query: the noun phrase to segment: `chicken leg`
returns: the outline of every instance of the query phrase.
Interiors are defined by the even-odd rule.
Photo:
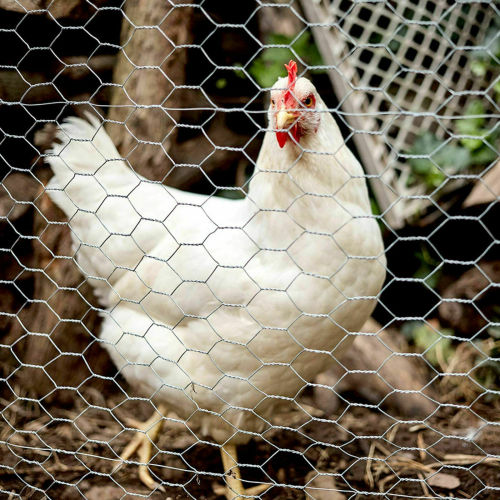
[[[156,482],[152,477],[148,469],[148,464],[151,458],[152,452],[152,444],[157,438],[162,426],[163,420],[163,416],[167,410],[164,405],[159,404],[156,411],[147,421],[134,424],[135,427],[142,432],[137,433],[128,444],[122,453],[120,457],[121,462],[111,471],[114,472],[122,465],[123,461],[127,460],[137,451],[140,464],[138,470],[139,480],[151,490],[157,488],[165,492],[163,487]]]
[[[246,489],[243,486],[241,480],[241,476],[237,461],[237,451],[235,445],[227,444],[221,447],[221,454],[224,470],[226,483],[225,494],[227,500],[241,500],[248,497],[254,497],[259,495],[268,489],[272,485],[268,484],[262,484]]]

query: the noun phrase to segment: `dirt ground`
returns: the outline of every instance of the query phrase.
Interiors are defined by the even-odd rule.
[[[332,474],[325,484],[333,486],[347,498],[397,498],[404,495],[410,498],[454,498],[497,499],[500,486],[500,402],[480,400],[467,409],[457,409],[454,405],[442,406],[425,421],[403,420],[381,409],[358,403],[341,405],[333,415],[326,415],[302,401],[294,409],[277,417],[273,428],[239,449],[242,475],[248,481],[275,483],[263,496],[264,500],[315,498],[319,500],[337,498],[333,492],[323,496],[311,488],[303,488],[317,472]],[[3,407],[0,434],[0,498],[45,499],[70,500],[74,499],[105,500],[146,498],[157,499],[216,499],[222,483],[222,468],[218,446],[200,439],[182,423],[170,421],[165,422],[149,470],[163,485],[165,492],[147,490],[138,480],[136,465],[124,465],[111,474],[116,458],[133,435],[131,417],[145,421],[152,412],[151,404],[117,395],[104,396],[102,392],[88,388],[79,395],[74,391],[72,402],[65,407],[45,405],[38,402],[16,399],[1,401]],[[429,479],[438,472],[439,478]]]

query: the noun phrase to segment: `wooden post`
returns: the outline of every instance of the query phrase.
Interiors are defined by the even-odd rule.
[[[116,123],[108,123],[108,132],[121,154],[129,160],[132,168],[151,179],[162,180],[171,166],[167,154],[177,134],[175,126],[181,111],[174,109],[168,109],[164,106],[175,87],[185,82],[186,50],[181,47],[191,41],[192,7],[173,7],[171,2],[164,0],[130,0],[126,3],[121,34],[121,50],[115,68],[113,82],[117,85],[112,92],[109,120]],[[169,99],[169,108],[180,108],[174,97]]]
[[[108,0],[93,0],[92,3],[81,0],[0,0],[0,9],[24,14],[29,13],[37,15],[44,15],[56,18],[73,18],[77,19],[82,17],[82,14],[95,11],[95,7],[99,7],[101,5],[105,5]]]

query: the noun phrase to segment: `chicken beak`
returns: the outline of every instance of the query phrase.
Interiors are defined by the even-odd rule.
[[[284,110],[279,110],[276,116],[276,128],[281,130],[282,129],[286,129],[290,127],[296,120],[297,119],[296,115],[288,111]]]

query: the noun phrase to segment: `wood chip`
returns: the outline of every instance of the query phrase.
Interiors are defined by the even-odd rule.
[[[385,484],[390,481],[397,478],[397,476],[396,474],[392,474],[388,476],[387,476],[379,482],[378,487],[379,487],[379,491],[380,493],[384,493],[385,491]]]
[[[495,457],[487,457],[479,455],[455,454],[446,454],[443,458],[438,465],[454,465],[483,464],[489,464],[495,466],[500,466],[500,459]]]
[[[427,455],[426,452],[426,445],[424,441],[423,432],[419,432],[417,436],[417,445],[419,449],[419,454],[421,462],[425,461]]]
[[[371,469],[372,459],[374,455],[375,449],[375,441],[372,441],[369,452],[366,466],[365,475],[364,479],[366,484],[368,484],[372,489],[374,486],[374,481]]]
[[[117,486],[94,486],[85,492],[85,497],[89,500],[99,500],[103,499],[110,500],[118,500],[124,497],[124,492],[122,488]],[[126,496],[127,500],[137,499],[141,498],[140,496],[133,494],[127,494]]]
[[[399,428],[400,424],[398,423],[390,430],[387,436],[387,440],[391,443],[393,443],[394,440]]]
[[[8,217],[12,221],[18,219],[34,206],[30,203],[35,199],[37,195],[42,189],[42,184],[30,175],[19,173],[11,173],[3,179],[0,189],[0,217]]]
[[[384,405],[393,408],[400,414],[413,417],[424,418],[431,414],[437,406],[420,391],[429,384],[422,370],[420,363],[413,358],[405,355],[409,351],[409,347],[399,332],[393,329],[384,330],[375,320],[369,318],[361,330],[367,335],[357,335],[351,348],[342,354],[341,360],[343,366],[349,370],[348,375],[344,377],[344,369],[339,365],[333,368],[333,375],[342,381],[334,381],[336,392],[353,391],[374,404],[384,401]],[[426,394],[431,396],[430,389],[426,389]],[[370,375],[365,371],[373,371]]]
[[[338,376],[331,371],[317,375],[315,383],[327,387],[324,387],[314,386],[313,393],[313,398],[316,408],[320,410],[327,415],[331,415],[339,408],[339,399],[335,392],[331,389],[327,388],[328,387],[334,387],[338,381]]]
[[[425,496],[428,497],[430,496],[430,493],[426,482],[422,473],[418,471],[417,475],[421,482],[420,484],[422,489]]]
[[[428,476],[426,481],[428,485],[445,489],[451,490],[455,489],[461,485],[460,481],[457,477],[450,474],[444,473],[438,473],[432,476]]]
[[[306,476],[305,480],[307,484],[306,491],[308,499],[321,500],[345,500],[346,497],[341,493],[337,491],[334,477],[330,475],[321,475],[314,471],[310,471]]]
[[[416,432],[420,430],[427,430],[428,428],[428,426],[423,424],[418,424],[409,428],[409,432]]]
[[[24,13],[40,8],[39,2],[37,2],[34,0],[21,0],[23,1],[15,0],[0,0],[0,8],[3,9],[15,12],[19,12]]]
[[[482,177],[482,179],[477,181],[473,189],[462,205],[466,208],[475,205],[489,203],[500,197],[500,162],[498,162]]]
[[[279,483],[284,484],[285,484],[286,480],[286,472],[284,468],[280,468],[277,473],[277,479]]]

